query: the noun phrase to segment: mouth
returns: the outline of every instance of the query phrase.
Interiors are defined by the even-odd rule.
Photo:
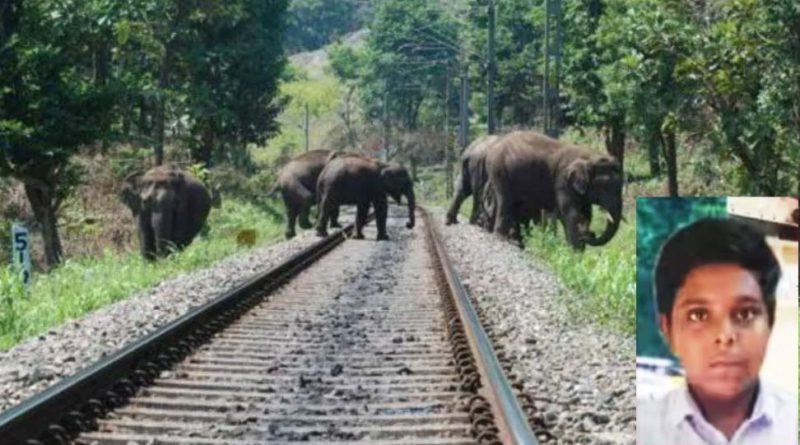
[[[742,359],[728,358],[719,358],[713,360],[710,364],[710,369],[721,369],[719,370],[729,369],[744,368],[746,365],[746,361]]]

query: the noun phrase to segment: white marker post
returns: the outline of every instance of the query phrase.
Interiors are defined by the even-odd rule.
[[[16,223],[12,225],[12,258],[14,266],[20,273],[24,288],[28,291],[31,280],[31,268],[29,232],[25,226],[21,224]]]

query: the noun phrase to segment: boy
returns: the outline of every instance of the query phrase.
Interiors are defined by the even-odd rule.
[[[760,233],[743,223],[732,220],[703,219],[681,229],[664,244],[657,261],[654,280],[660,328],[671,350],[679,359],[686,372],[686,385],[671,391],[662,398],[641,403],[637,408],[637,443],[641,445],[680,445],[727,444],[790,445],[798,443],[797,418],[798,407],[796,398],[769,387],[759,380],[758,374],[765,355],[775,316],[775,290],[781,274],[778,262]]]

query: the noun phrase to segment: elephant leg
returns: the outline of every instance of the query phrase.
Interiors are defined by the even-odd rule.
[[[582,237],[578,226],[579,224],[580,216],[578,211],[574,209],[566,209],[566,211],[559,212],[562,214],[561,220],[567,240],[574,250],[579,251],[583,251],[585,247],[585,242]]]
[[[156,259],[156,253],[155,234],[151,226],[150,215],[146,212],[141,212],[138,216],[138,226],[141,254],[146,260],[151,261]]]
[[[332,209],[330,213],[330,226],[333,228],[340,228],[342,227],[338,220],[339,216],[339,208],[337,207],[333,209]]]
[[[458,222],[457,217],[458,212],[465,199],[470,196],[469,190],[466,190],[460,183],[451,202],[451,204],[446,215],[446,225],[454,224]],[[472,224],[476,213],[475,203],[473,203],[472,215],[470,221]]]
[[[285,239],[291,239],[296,235],[295,230],[295,225],[297,217],[298,212],[297,211],[296,206],[288,192],[282,190],[282,195],[286,212],[286,222]]]
[[[355,229],[356,233],[354,237],[356,239],[364,239],[363,231],[363,227],[366,225],[368,216],[369,208],[369,202],[357,205],[357,211]]]
[[[511,197],[502,187],[494,187],[495,202],[494,202],[496,214],[494,224],[494,230],[500,237],[508,237],[511,228],[513,208],[512,204]]]
[[[303,229],[311,229],[312,225],[309,219],[310,210],[311,204],[306,202],[301,208],[299,214],[299,220],[298,225]]]
[[[330,211],[334,207],[326,195],[321,201],[319,207],[319,211],[320,213],[317,221],[316,232],[318,236],[324,237],[328,236],[327,228]]]
[[[386,227],[388,211],[388,203],[385,194],[381,193],[374,199],[373,203],[375,210],[375,215],[378,234],[377,236],[377,240],[389,240]]]

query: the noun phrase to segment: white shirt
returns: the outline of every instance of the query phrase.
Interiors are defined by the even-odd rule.
[[[754,407],[750,417],[741,424],[729,442],[725,436],[705,419],[685,384],[658,398],[637,401],[637,445],[798,445],[798,401],[794,396],[766,385],[761,382]]]

